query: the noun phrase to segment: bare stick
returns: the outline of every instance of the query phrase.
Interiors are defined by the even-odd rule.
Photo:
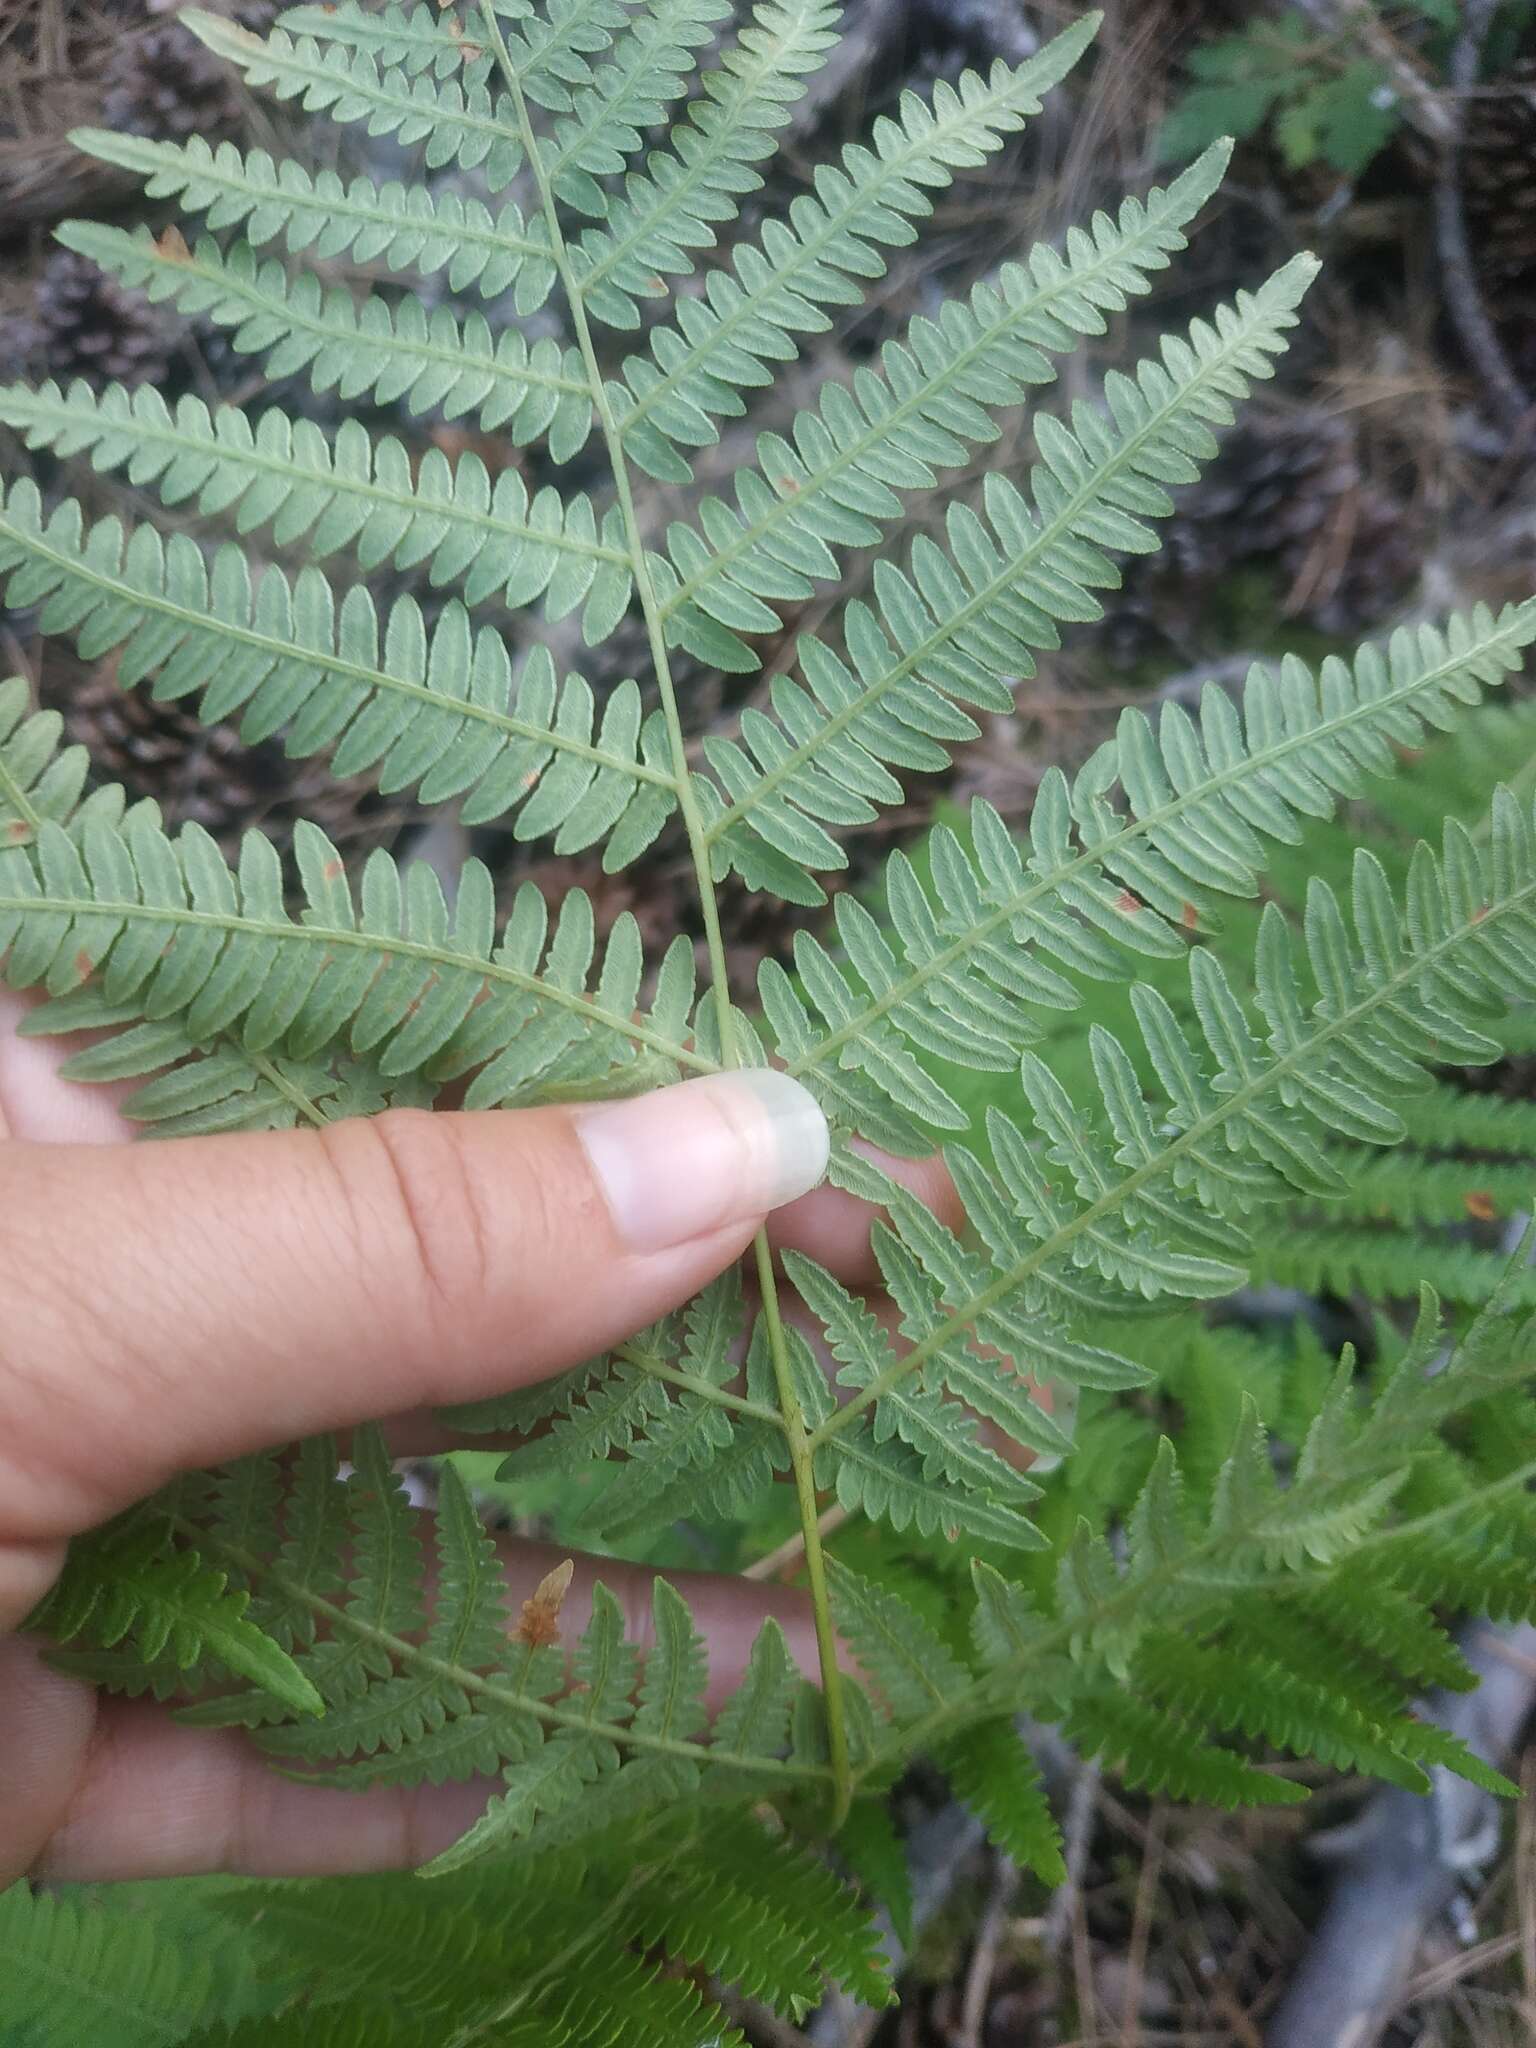
[[[999,1856],[995,1880],[973,1949],[964,1988],[956,2048],[982,2048],[986,2011],[1003,1936],[1020,1880],[1020,1873],[1011,1860]]]
[[[1389,74],[1410,124],[1442,147],[1455,137],[1458,125],[1456,116],[1430,82],[1404,54],[1402,49],[1368,0],[1295,0],[1300,11],[1327,33],[1351,35],[1359,46],[1369,51]]]
[[[786,1573],[801,1561],[806,1551],[805,1532],[801,1529],[775,1549],[748,1567],[742,1575],[749,1580],[760,1581],[774,1579]],[[851,1517],[852,1511],[835,1504],[822,1513],[816,1524],[818,1534],[824,1538],[843,1526]]]
[[[1399,2004],[1422,1937],[1499,1841],[1498,1801],[1437,1765],[1431,1772],[1433,1791],[1427,1798],[1394,1786],[1377,1793],[1350,1834],[1354,1845],[1344,1862],[1326,1913],[1269,2028],[1266,2048],[1371,2048]],[[1536,1699],[1536,1628],[1498,1629],[1476,1622],[1465,1630],[1464,1652],[1482,1681],[1476,1692],[1437,1699],[1432,1714],[1491,1764],[1504,1761]]]
[[[1501,425],[1511,433],[1528,425],[1532,401],[1516,377],[1481,297],[1466,228],[1460,173],[1463,148],[1463,128],[1459,112],[1452,131],[1441,143],[1441,163],[1434,194],[1436,236],[1448,311],[1468,357],[1481,378]],[[1453,48],[1448,67],[1449,84],[1454,92],[1464,95],[1476,87],[1483,45],[1499,0],[1466,0],[1463,30]]]

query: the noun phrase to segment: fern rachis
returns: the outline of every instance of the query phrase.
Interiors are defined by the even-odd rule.
[[[1116,1325],[1239,1286],[1272,1205],[1336,1194],[1346,1151],[1394,1142],[1433,1066],[1492,1059],[1498,1008],[1536,993],[1536,844],[1527,800],[1501,791],[1477,834],[1453,820],[1394,873],[1362,850],[1339,889],[1315,877],[1295,921],[1269,902],[1240,953],[1216,942],[1219,903],[1254,897],[1271,856],[1515,672],[1536,632],[1536,603],[1414,629],[1313,672],[1294,659],[1151,720],[1135,709],[1074,777],[1050,770],[1021,841],[988,806],[885,865],[879,914],[850,893],[752,988],[731,985],[721,905],[738,888],[820,906],[849,828],[902,798],[902,774],[938,768],[1115,582],[1281,349],[1315,265],[1300,258],[1059,415],[1034,411],[1035,464],[877,563],[871,579],[724,730],[691,735],[676,650],[740,674],[762,667],[759,640],[1052,378],[1054,360],[1150,288],[1219,179],[1225,153],[947,303],[757,443],[757,460],[648,544],[637,473],[690,489],[694,460],[903,248],[951,175],[995,159],[1088,43],[1083,23],[1023,65],[907,97],[636,336],[641,314],[726,234],[833,32],[825,0],[765,0],[684,99],[721,9],[705,0],[484,0],[460,13],[343,3],[286,14],[265,38],[194,13],[193,28],[260,90],[423,149],[422,174],[383,184],[202,144],[80,137],[204,223],[197,240],[76,223],[64,239],[149,293],[224,326],[269,372],[396,411],[393,432],[108,389],[0,389],[0,423],[236,532],[238,542],[98,519],[22,477],[0,499],[0,566],[10,600],[136,685],[461,814],[626,869],[664,837],[693,874],[705,976],[686,937],[653,958],[628,913],[606,932],[580,889],[553,909],[527,884],[503,917],[489,868],[470,860],[451,889],[380,852],[355,876],[315,827],[297,833],[293,874],[258,834],[229,865],[206,836],[98,789],[18,683],[0,688],[0,937],[10,984],[44,991],[28,1030],[105,1032],[72,1071],[141,1084],[130,1109],[164,1133],[313,1123],[458,1093],[484,1109],[630,1091],[772,1058],[811,1089],[834,1124],[833,1180],[875,1203],[884,1319],[809,1256],[769,1251],[606,1359],[453,1422],[517,1439],[508,1484],[605,1465],[582,1526],[627,1538],[691,1513],[738,1521],[788,1479],[821,1653],[821,1687],[804,1685],[770,1624],[729,1703],[705,1713],[698,1631],[664,1576],[643,1673],[606,1596],[570,1653],[510,1635],[484,1529],[451,1467],[435,1511],[431,1620],[382,1596],[376,1558],[413,1538],[378,1438],[359,1436],[343,1483],[330,1444],[183,1481],[80,1546],[37,1619],[72,1670],[236,1727],[289,1766],[355,1785],[500,1775],[504,1787],[439,1871],[535,1847],[598,1868],[620,1829],[667,1830],[766,1800],[796,1829],[852,1827],[914,1749],[932,1748],[1013,1852],[1055,1870],[1050,1814],[1006,1722],[1025,1707],[1146,1782],[1217,1800],[1289,1797],[1239,1746],[1260,1738],[1418,1782],[1435,1743],[1406,1710],[1452,1569],[1507,1510],[1487,1588],[1504,1594],[1536,1535],[1523,1495],[1536,1455],[1489,1482],[1477,1417],[1521,1397],[1524,1340],[1494,1311],[1432,1382],[1433,1312],[1368,1404],[1348,1363],[1315,1391],[1292,1484],[1278,1484],[1253,1406],[1207,1458],[1146,1446],[1135,1491],[1070,1531],[1071,1471],[1024,1479],[978,1434],[979,1415],[1060,1456],[1069,1434],[1028,1400],[1025,1375],[1098,1401],[1151,1383],[1159,1356]],[[827,1503],[883,1527],[891,1555],[979,1546],[970,1650],[939,1640],[914,1604],[827,1556]],[[1375,1663],[1347,1647],[1325,1679],[1253,1634],[1256,1614],[1348,1599],[1348,1573],[1379,1574],[1395,1633]],[[1001,1106],[946,1155],[970,1228],[951,1232],[854,1143],[915,1157],[969,1122],[936,1065],[1007,1078]],[[596,648],[637,616],[650,669],[600,691],[517,623],[533,604]],[[528,1994],[530,2028],[694,2025],[672,1995],[614,1965],[607,2020]],[[697,1959],[704,1918],[639,1866],[614,1938]],[[1093,1026],[1079,1088],[1034,1048],[1081,1007],[1085,982],[1131,986],[1129,1027]],[[528,472],[409,450],[413,415],[463,420],[530,450]],[[388,271],[354,294],[315,267],[345,256]],[[778,1966],[804,2006],[803,1940],[789,1916]],[[361,579],[385,566],[414,585],[385,603]],[[75,1936],[29,1921],[40,1950]],[[750,1967],[722,1934],[718,1968]]]

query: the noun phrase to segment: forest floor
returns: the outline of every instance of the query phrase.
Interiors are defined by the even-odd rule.
[[[979,793],[1022,821],[1044,764],[1083,758],[1123,704],[1240,674],[1255,655],[1340,650],[1397,619],[1536,591],[1536,37],[1529,5],[1496,9],[1488,41],[1468,49],[1479,6],[1220,0],[1110,0],[1100,48],[1001,166],[956,180],[922,243],[780,389],[785,410],[826,371],[857,360],[938,297],[1158,177],[1160,153],[1224,111],[1189,97],[1192,59],[1209,86],[1235,36],[1280,27],[1286,77],[1188,256],[1073,364],[1065,396],[1090,394],[1105,371],[1307,246],[1326,259],[1291,356],[1181,504],[1160,556],[1132,566],[1098,624],[1077,630],[975,742],[854,849],[855,884],[892,838],[923,826],[937,800]],[[803,2032],[743,2015],[763,2048],[1367,2048],[1341,1979],[1301,2036],[1278,2031],[1285,1992],[1314,1968],[1319,1920],[1331,1889],[1382,1883],[1363,1788],[1320,1772],[1311,1806],[1228,1818],[1126,1797],[1059,1758],[1073,1883],[1051,1899],[983,1847],[936,1786],[919,1777],[903,1791],[928,1916],[908,1958],[899,2016],[826,2010]],[[174,138],[225,133],[270,145],[292,135],[283,116],[246,98],[154,0],[0,0],[0,360],[32,375],[112,377],[247,399],[261,388],[249,362],[211,332],[147,311],[49,240],[65,215],[117,216],[129,194],[70,148],[68,129],[89,122]],[[110,670],[42,655],[30,619],[0,611],[0,673],[20,669],[129,788],[229,838],[314,811],[348,849],[399,839],[418,823],[411,809],[301,771],[271,748],[248,752],[115,688]],[[1466,1861],[1405,1959],[1381,2037],[1392,2048],[1511,2048],[1536,2038],[1536,1802]],[[848,46],[811,95],[762,210],[794,196],[815,164],[902,91],[998,56],[1017,58],[1083,11],[1073,0],[850,0]],[[677,929],[684,879],[665,855],[618,881],[490,837],[475,840],[507,876],[594,887],[608,918],[629,907],[653,933]],[[796,913],[734,902],[728,942],[743,971],[789,944]],[[1028,427],[1015,421],[1003,443],[910,516],[915,532],[994,465],[1028,461]],[[1525,1640],[1502,1637],[1488,1649],[1532,1689],[1536,1668]],[[688,675],[695,731],[722,705],[718,677]],[[463,431],[393,419],[390,427],[454,451]],[[652,487],[641,508],[652,527],[669,517],[668,493]],[[254,26],[271,16],[266,0],[223,1]],[[729,437],[702,467],[728,473],[741,450]],[[786,621],[785,644],[820,615],[815,601]],[[1536,1746],[1509,1767],[1536,1792]]]

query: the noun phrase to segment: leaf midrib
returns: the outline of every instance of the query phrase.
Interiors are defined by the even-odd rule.
[[[240,177],[228,172],[213,151],[205,162],[171,145],[148,143],[147,148],[155,153],[146,176],[154,178],[176,177],[190,211],[207,212],[213,201],[194,201],[189,194],[199,186],[213,186],[251,202],[251,210],[276,203],[292,214],[312,211],[352,218],[364,225],[388,226],[402,234],[452,234],[458,241],[479,243],[494,252],[548,257],[547,244],[500,230],[493,216],[492,228],[483,227],[466,217],[449,224],[430,216],[408,215],[403,217],[379,204],[370,206],[355,197],[358,183],[367,183],[378,194],[370,179],[352,180],[338,194],[321,193],[312,181],[302,195],[276,180],[260,179],[252,170],[249,154],[242,156]],[[310,245],[294,250],[290,244],[290,253],[304,256]],[[118,143],[131,143],[142,138],[114,137]]]
[[[334,344],[352,342],[387,355],[394,354],[490,375],[496,385],[523,384],[588,398],[586,382],[534,368],[530,359],[510,367],[497,357],[471,353],[465,341],[465,323],[457,322],[460,346],[448,349],[428,339],[401,336],[391,315],[388,333],[364,333],[358,324],[344,331],[326,323],[323,316],[335,290],[317,279],[323,293],[320,315],[307,314],[286,298],[275,299],[264,296],[257,278],[240,279],[228,265],[215,269],[194,253],[185,257],[166,257],[154,244],[126,238],[133,260],[175,277],[199,277],[214,288],[244,302],[258,312],[285,321],[289,326]],[[234,326],[237,315],[210,308],[210,316]],[[255,262],[276,262],[246,243]],[[355,304],[342,293],[346,305],[356,314]],[[282,346],[280,341],[261,345],[266,349]],[[481,400],[468,410],[478,411],[485,401]]]
[[[572,265],[584,290],[593,283],[600,283],[657,225],[680,207],[681,197],[701,184],[718,161],[732,161],[730,146],[738,131],[739,112],[776,68],[775,59],[795,44],[795,32],[779,38],[770,53],[755,55],[753,65],[730,73],[738,82],[730,101],[711,101],[720,115],[704,149],[699,150],[673,186],[663,191],[653,183],[649,190],[650,203],[645,207],[633,203],[632,225],[622,239],[614,240],[607,226],[595,226],[590,232],[594,238],[609,237],[605,253],[580,270],[591,246],[584,240],[572,247]],[[809,9],[795,23],[796,32],[804,26]],[[680,163],[682,159],[675,149],[663,153]],[[696,123],[689,122],[692,132],[700,133]]]
[[[484,960],[424,941],[354,929],[256,919],[249,915],[95,897],[71,899],[40,893],[36,895],[0,895],[0,912],[17,912],[27,915],[60,915],[84,922],[94,918],[218,929],[228,936],[362,949],[394,957],[417,959],[448,972],[462,973],[505,984],[584,1017],[587,1021],[658,1052],[701,1075],[719,1072],[719,1063],[673,1042],[630,1017],[607,1012],[587,998],[562,989],[533,974],[493,959]]]

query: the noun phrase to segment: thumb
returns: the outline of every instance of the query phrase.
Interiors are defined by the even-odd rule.
[[[419,1405],[473,1399],[545,1377],[620,1341],[675,1307],[742,1252],[767,1211],[818,1182],[827,1157],[827,1124],[809,1092],[781,1073],[757,1070],[701,1078],[618,1104],[487,1113],[390,1112],[312,1132],[223,1136],[116,1149],[18,1144],[0,1147],[0,1300],[0,1536],[45,1546],[116,1511],[180,1470]]]

